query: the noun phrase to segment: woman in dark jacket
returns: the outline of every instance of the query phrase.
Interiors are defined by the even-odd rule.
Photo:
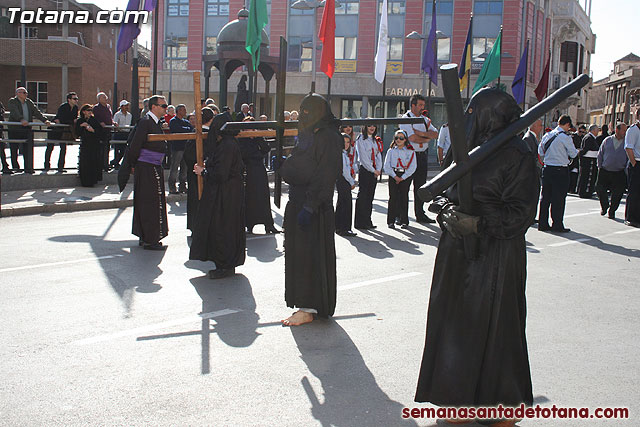
[[[81,140],[78,165],[79,174],[82,186],[88,187],[92,187],[98,182],[101,169],[101,158],[100,133],[101,125],[93,115],[92,105],[86,104],[82,106],[79,114],[80,116],[76,123],[76,133],[80,136]]]

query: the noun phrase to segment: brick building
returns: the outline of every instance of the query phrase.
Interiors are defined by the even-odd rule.
[[[584,7],[576,0],[438,0],[437,5],[437,27],[443,34],[438,41],[438,58],[440,63],[459,62],[465,42],[471,12],[474,12],[472,86],[482,66],[483,54],[488,54],[503,24],[503,54],[501,82],[509,93],[511,84],[527,40],[530,40],[526,101],[527,107],[537,102],[533,91],[541,77],[549,50],[553,46],[551,87],[558,87],[570,77],[589,70],[590,57],[595,45],[585,2]],[[334,114],[342,116],[381,116],[382,86],[373,77],[381,4],[380,0],[340,0],[336,12],[336,72],[331,82],[331,101]],[[169,86],[169,64],[173,64],[173,100],[191,105],[191,71],[203,69],[203,55],[215,53],[217,35],[225,24],[236,19],[238,12],[244,5],[244,0],[158,0],[161,13],[159,40],[173,38],[179,45],[171,60],[169,48],[159,48],[163,55],[158,81],[158,90],[167,94]],[[388,117],[404,112],[410,94],[427,92],[428,84],[419,66],[426,40],[406,38],[413,31],[426,36],[430,30],[432,3],[428,0],[388,0],[389,50],[384,112]],[[312,34],[320,27],[323,5],[314,10],[300,10],[292,8],[293,0],[267,0],[269,19],[270,55],[279,56],[279,37],[284,36],[289,42],[286,110],[297,109],[302,98],[309,91],[311,79]],[[441,86],[433,87],[431,115],[437,125],[446,120]],[[222,103],[233,106],[236,85],[243,71],[239,67],[229,81],[229,95]],[[571,111],[576,115],[584,97],[583,92],[563,105],[562,112]],[[214,67],[209,81],[210,95],[218,101],[219,75]],[[323,73],[317,72],[316,92],[327,94],[329,81]],[[258,110],[274,117],[266,100],[258,96]],[[258,92],[264,94],[265,84],[258,78]],[[319,49],[316,58],[319,65],[320,55]]]
[[[639,108],[640,100],[638,94],[640,90],[640,57],[632,53],[614,62],[614,67],[605,84],[606,88],[606,92],[603,111],[605,123],[612,123],[618,121],[622,121],[628,123],[633,123],[632,114]]]
[[[26,77],[29,96],[40,108],[43,112],[55,113],[59,105],[66,100],[66,92],[71,91],[77,92],[81,103],[96,103],[96,93],[103,91],[108,94],[112,103],[113,97],[115,62],[115,49],[119,29],[117,25],[98,24],[26,24]],[[9,98],[15,96],[15,90],[21,79],[21,26],[17,24],[9,24],[8,7],[21,7],[21,0],[3,0],[0,10],[0,73],[3,77],[0,81],[0,99],[5,105]],[[117,99],[131,99],[131,52],[126,52],[118,59],[118,90]],[[40,0],[26,0],[26,9],[63,10],[63,1]],[[68,10],[87,11],[93,16],[101,9],[91,4],[81,4],[68,0]],[[64,40],[63,31],[67,26],[68,38]]]

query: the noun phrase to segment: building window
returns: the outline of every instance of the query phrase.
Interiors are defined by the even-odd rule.
[[[439,62],[450,62],[451,38],[443,38],[441,39],[437,39],[438,50],[437,51],[437,58]]]
[[[140,102],[142,105],[142,101],[146,98],[150,97],[151,95],[151,91],[150,76],[140,76],[139,79],[139,96]]]
[[[207,36],[206,39],[205,50],[205,54],[208,55],[213,55],[217,53],[217,36]]]
[[[168,5],[167,12],[168,16],[189,16],[189,0],[169,0]]]
[[[350,0],[345,2],[340,2],[340,4],[335,10],[335,15],[344,14],[350,15],[351,14],[357,15],[359,12],[359,2],[357,1]]]
[[[173,47],[165,46],[165,69],[167,70],[171,68],[175,70],[186,70],[187,64],[187,56],[188,52],[187,41],[187,37],[177,37],[173,39],[178,43],[178,47]]]
[[[38,28],[36,27],[25,27],[25,38],[28,39],[37,39],[38,37]],[[22,39],[22,27],[21,25],[18,29],[18,37]]]
[[[351,60],[356,59],[356,49],[357,41],[356,37],[344,37],[336,36],[335,39],[335,59],[342,59]]]
[[[438,15],[443,14],[453,14],[453,2],[451,1],[441,0],[443,1],[438,1],[436,5],[436,10]],[[431,11],[431,8],[429,8],[429,15]]]
[[[473,37],[472,56],[473,61],[484,61],[484,58],[479,56],[485,53],[488,54],[491,50],[495,42],[496,38],[478,37]]]
[[[48,103],[48,82],[44,81],[27,81],[26,87],[28,94],[29,99],[31,99],[42,112],[46,112]],[[16,80],[15,85],[16,89],[19,87],[21,82]]]
[[[402,60],[403,56],[403,45],[404,37],[390,37],[388,47],[388,60]]]
[[[476,1],[474,4],[474,14],[497,15],[502,15],[503,1]]]
[[[309,72],[312,70],[311,41],[307,40],[303,41],[301,37],[290,37],[288,51],[288,64],[287,71],[296,71]]]
[[[405,1],[389,1],[387,4],[388,7],[387,11],[388,15],[400,15],[405,14]],[[382,2],[379,2],[379,4],[378,13],[381,14],[382,10]]]
[[[229,0],[207,0],[207,16],[229,16]]]

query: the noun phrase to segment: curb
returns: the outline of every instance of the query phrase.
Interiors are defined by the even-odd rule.
[[[133,206],[133,198],[126,199],[106,200],[96,200],[83,202],[67,203],[56,203],[19,207],[3,207],[0,211],[0,217],[35,215],[52,213],[56,213],[113,209],[124,208]],[[166,203],[187,200],[187,194],[166,194]]]

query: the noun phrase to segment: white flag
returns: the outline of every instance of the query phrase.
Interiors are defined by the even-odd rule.
[[[383,0],[381,18],[380,22],[378,44],[375,59],[375,79],[382,84],[385,77],[388,48],[388,31],[387,8],[387,0]]]

